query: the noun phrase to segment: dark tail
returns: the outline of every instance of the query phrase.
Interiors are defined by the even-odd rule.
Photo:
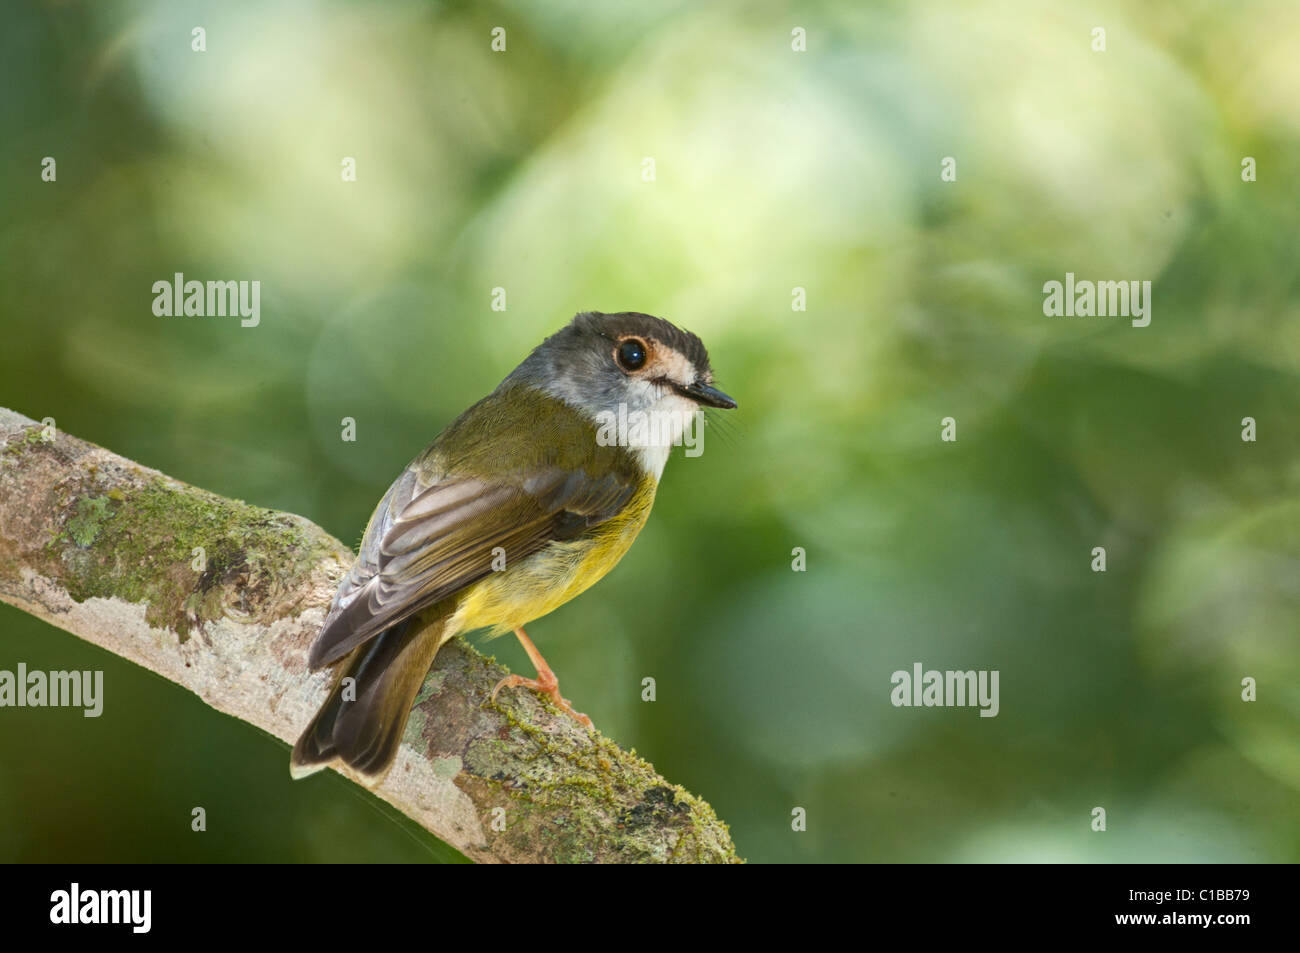
[[[374,782],[382,778],[397,754],[408,716],[442,640],[444,620],[427,621],[418,616],[390,628],[358,648],[343,661],[328,699],[298,740],[292,752],[290,770],[293,778],[305,777],[339,759]],[[347,677],[355,681],[345,685]]]

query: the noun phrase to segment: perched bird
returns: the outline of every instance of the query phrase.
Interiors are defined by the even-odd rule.
[[[542,342],[491,394],[464,412],[394,481],[369,520],[356,561],[340,585],[307,660],[312,671],[342,660],[331,694],[293,748],[290,773],[299,778],[340,759],[373,783],[383,777],[396,755],[411,707],[440,646],[456,634],[489,627],[492,636],[514,631],[538,672],[535,680],[512,674],[495,687],[529,686],[590,727],[590,721],[561,697],[556,678],[522,627],[562,605],[602,578],[625,554],[648,517],[671,446],[680,443],[700,407],[735,408],[735,400],[715,388],[707,351],[698,337],[658,317],[633,312],[609,314],[588,311]],[[639,439],[616,439],[611,420],[637,419],[658,421],[641,429]]]

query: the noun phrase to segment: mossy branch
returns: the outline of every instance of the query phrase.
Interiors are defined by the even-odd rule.
[[[189,688],[215,709],[242,719],[291,744],[325,698],[331,674],[306,670],[307,649],[352,555],[345,546],[303,517],[251,506],[194,487],[0,408],[0,599]],[[474,860],[486,862],[736,862],[728,830],[708,804],[657,775],[651,766],[526,692],[503,693],[495,705],[487,701],[492,688],[507,672],[458,639],[442,649],[412,713],[396,764],[374,793]]]

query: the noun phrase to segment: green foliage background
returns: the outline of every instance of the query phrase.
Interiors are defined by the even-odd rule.
[[[529,628],[574,700],[604,731],[713,804],[751,861],[1295,861],[1300,859],[1300,203],[1300,7],[1290,0],[1048,4],[1032,2],[738,3],[158,2],[4,4],[0,34],[0,403],[209,490],[305,515],[353,543],[390,479],[450,420],[578,309],[650,311],[698,331],[741,409],[708,434],[703,457],[671,461],[648,529],[619,568],[585,596]],[[457,856],[337,777],[290,782],[285,747],[142,670],[0,605],[0,667],[104,668],[107,702],[97,721],[70,710],[0,710],[0,860],[447,860]],[[999,669],[1002,713],[891,707],[889,674],[917,662],[939,669]],[[151,284],[178,271],[191,278],[261,280],[262,325],[244,330],[235,319],[154,317]],[[1153,281],[1152,322],[1043,316],[1042,284],[1065,275]],[[492,645],[510,666],[527,670],[515,644]],[[340,182],[341,157],[357,157],[358,182]],[[207,808],[208,832],[189,831],[192,806]],[[57,158],[57,183],[40,182],[41,157]],[[944,416],[959,421],[955,445],[938,440]],[[1107,548],[1108,572],[1090,572],[1091,548]],[[940,182],[941,157],[957,158],[957,182]],[[358,420],[357,443],[338,439],[343,416]],[[640,701],[642,677],[657,678],[658,702]],[[1258,182],[1241,181],[1242,156],[1258,160]],[[1095,805],[1109,812],[1107,833],[1089,830]],[[1244,676],[1258,679],[1259,701],[1240,700]],[[507,52],[489,50],[494,26],[507,28]],[[791,572],[793,547],[807,549],[808,572]],[[207,52],[190,50],[192,27],[207,29]],[[807,53],[790,50],[793,27],[807,29]],[[807,312],[791,311],[793,287],[807,288]],[[1241,441],[1244,416],[1258,421],[1258,442]],[[792,808],[807,809],[808,831],[791,831]],[[496,286],[507,289],[508,311],[489,308]],[[1107,51],[1091,51],[1095,26],[1107,29]]]

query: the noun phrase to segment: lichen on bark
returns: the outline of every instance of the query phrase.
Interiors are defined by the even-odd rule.
[[[146,604],[149,624],[176,632],[184,642],[196,627],[233,614],[248,617],[282,609],[275,600],[293,591],[297,582],[334,549],[333,541],[297,517],[233,500],[157,475],[105,466],[93,453],[78,455],[61,480],[51,486],[42,507],[51,517],[44,561],[30,567],[60,581],[75,601],[109,596]],[[37,425],[18,443],[19,451],[9,456],[10,466],[65,466],[69,461],[56,443],[32,438],[42,429]]]

